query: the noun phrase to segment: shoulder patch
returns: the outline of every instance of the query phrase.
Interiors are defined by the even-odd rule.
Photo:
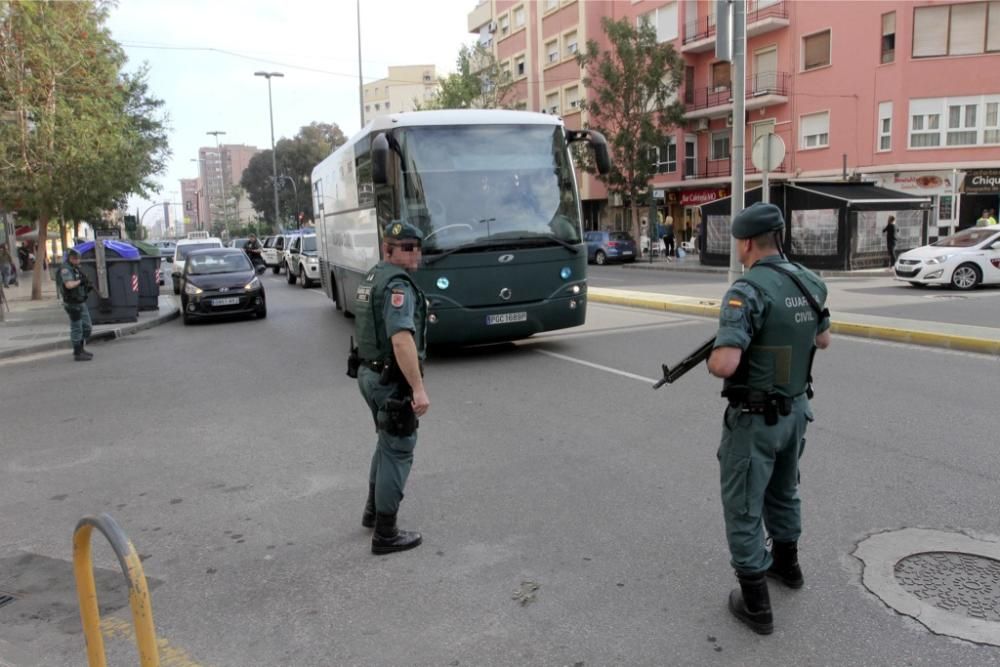
[[[740,308],[743,306],[743,301],[738,298],[731,298],[727,300],[727,305],[731,307]]]
[[[390,302],[393,307],[397,308],[401,308],[405,303],[405,291],[400,289],[392,289]]]

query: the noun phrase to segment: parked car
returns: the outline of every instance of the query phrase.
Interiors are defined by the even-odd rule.
[[[288,284],[294,285],[298,281],[303,288],[308,288],[315,281],[320,281],[318,257],[317,252],[316,237],[313,233],[290,238],[285,255],[285,266]]]
[[[917,287],[936,284],[947,285],[960,290],[968,290],[982,284],[1000,284],[1000,225],[965,229],[931,244],[902,253],[897,259],[894,268],[895,278]]]
[[[588,261],[603,265],[610,261],[635,262],[637,247],[634,240],[627,232],[613,231],[591,231],[585,233],[585,239],[588,255]]]
[[[174,255],[172,259],[172,268],[171,270],[174,294],[178,296],[181,292],[181,278],[187,256],[191,251],[213,248],[223,248],[222,239],[209,237],[210,238],[188,239],[178,240],[175,249]]]
[[[248,241],[248,238],[235,238],[230,240],[227,246],[232,248],[243,249]]]
[[[264,260],[265,266],[271,268],[274,274],[279,274],[282,266],[285,245],[288,237],[282,235],[268,236],[262,244],[262,256]]]
[[[192,251],[187,256],[182,276],[181,313],[185,325],[197,319],[236,314],[254,315],[261,320],[267,315],[264,286],[258,276],[266,270],[262,265],[255,268],[241,249],[219,247]]]

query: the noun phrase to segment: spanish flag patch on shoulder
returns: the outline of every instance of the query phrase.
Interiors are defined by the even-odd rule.
[[[737,308],[741,308],[743,305],[743,301],[737,298],[730,298],[727,303],[728,306]]]

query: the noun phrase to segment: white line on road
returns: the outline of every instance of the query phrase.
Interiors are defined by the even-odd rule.
[[[537,353],[603,371],[636,380],[651,385],[657,382],[658,379],[646,377],[576,358],[544,350],[533,350]]]

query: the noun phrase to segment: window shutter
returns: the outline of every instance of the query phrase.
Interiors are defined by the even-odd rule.
[[[830,64],[830,31],[809,36],[805,38],[805,47],[804,68],[806,70]]]
[[[987,51],[1000,51],[1000,1],[994,1],[989,3],[989,12],[987,29]]]
[[[986,21],[986,3],[973,3],[971,4],[956,4],[951,6],[950,39],[949,55],[960,55],[982,53],[984,48],[984,28]]]
[[[801,117],[800,123],[802,136],[825,134],[829,134],[829,112],[824,112]]]
[[[947,55],[948,46],[949,6],[928,6],[914,9],[913,45],[912,50],[913,57],[921,57]]]
[[[895,25],[896,21],[896,17],[895,12],[890,12],[882,16],[882,35],[884,36],[896,33]]]
[[[659,42],[671,41],[677,38],[678,34],[678,16],[677,3],[673,3],[659,8],[657,12],[657,37]]]

